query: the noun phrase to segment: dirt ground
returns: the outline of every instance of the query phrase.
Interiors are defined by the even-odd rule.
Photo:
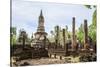
[[[60,57],[52,58],[54,57],[50,58],[46,58],[36,59],[30,59],[18,61],[16,63],[17,66],[22,66],[27,65],[25,66],[30,65],[31,66],[38,65],[42,65],[55,64],[59,64],[72,63],[78,63],[79,61],[79,57],[73,57],[69,56],[71,57],[62,57],[61,61],[59,58]]]

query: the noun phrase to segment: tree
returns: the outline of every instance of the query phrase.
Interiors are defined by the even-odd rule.
[[[83,28],[84,30],[83,25],[84,24],[81,24],[78,30],[77,35],[78,40],[79,40],[82,44],[84,40],[84,36],[83,38],[84,34]]]
[[[10,27],[10,35],[11,45],[17,44],[16,43],[16,27]]]
[[[53,41],[51,42],[55,42],[57,46],[57,44],[59,44],[60,39],[59,41],[60,35],[60,27],[58,25],[54,27],[54,30],[50,31],[50,32],[53,37],[49,39],[55,40]]]
[[[97,20],[97,10],[96,5],[84,5],[89,9],[94,9],[94,10],[92,18],[92,23],[95,27],[96,26]]]
[[[91,24],[89,27],[89,35],[92,39],[95,43],[96,41],[96,29],[95,25]]]
[[[25,30],[21,29],[23,30],[20,30],[19,39],[18,37],[19,42],[22,42],[23,48],[23,50],[25,46],[25,42],[28,40],[28,36]]]
[[[97,10],[95,8],[95,10],[92,17],[92,23],[96,28],[97,18]]]
[[[85,5],[86,8],[91,9],[95,9],[93,13],[92,20],[92,24],[89,25],[88,30],[89,33],[88,34],[89,37],[92,38],[93,41],[96,42],[96,21],[97,23],[96,16],[97,15],[96,12],[97,12],[96,7],[95,5],[91,6],[93,5]],[[82,43],[83,41],[83,35],[84,37],[83,30],[83,25],[82,23],[79,29],[78,28],[77,36],[80,42]]]
[[[67,36],[70,41],[71,38],[71,33],[72,32],[68,31],[68,36]]]
[[[95,5],[91,6],[93,5],[84,5],[88,8],[91,9],[95,9],[93,13],[92,19],[92,23],[89,27],[89,37],[91,37],[94,43],[95,41],[96,43],[96,30],[97,18],[97,9]]]
[[[96,18],[97,14],[97,12],[96,14],[97,10],[95,10],[92,17],[92,23],[89,27],[89,36],[92,38],[93,42],[96,42],[96,28],[97,18],[96,20],[97,16]]]

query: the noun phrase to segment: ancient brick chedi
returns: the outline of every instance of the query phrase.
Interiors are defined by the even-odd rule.
[[[34,45],[40,47],[44,47],[46,43],[47,38],[46,40],[47,33],[45,32],[44,21],[44,17],[42,11],[43,10],[41,10],[38,22],[37,32],[33,35],[35,35],[35,37],[32,42],[31,45],[34,46]]]

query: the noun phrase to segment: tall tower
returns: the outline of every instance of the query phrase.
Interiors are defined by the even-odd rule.
[[[42,11],[43,10],[41,10],[38,22],[37,32],[35,34],[36,39],[40,39],[42,37],[46,36],[48,34],[45,32],[44,21],[44,17]]]
[[[36,46],[34,45],[44,47],[46,45],[46,41],[47,37],[46,39],[47,33],[45,32],[44,21],[44,17],[41,9],[40,14],[40,15],[38,19],[39,19],[38,22],[37,32],[34,34],[35,36],[34,40],[31,45]]]
[[[45,31],[44,26],[44,19],[43,15],[42,10],[41,10],[39,18],[38,25],[37,32],[44,32]]]

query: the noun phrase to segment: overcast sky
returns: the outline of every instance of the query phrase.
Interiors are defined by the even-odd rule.
[[[27,32],[30,37],[32,33],[36,32],[38,23],[38,18],[40,14],[40,10],[42,9],[45,22],[44,23],[45,25],[45,29],[47,33],[50,33],[51,30],[53,30],[55,25],[58,25],[62,27],[63,28],[66,26],[64,25],[68,25],[68,29],[70,32],[72,28],[71,24],[72,26],[72,17],[76,17],[76,30],[84,21],[84,19],[87,19],[88,20],[88,24],[89,26],[92,22],[92,15],[94,11],[94,9],[89,9],[82,5],[66,4],[51,3],[39,2],[28,1],[20,0],[12,0],[12,26],[17,28],[17,35],[19,31],[19,30],[23,28]]]

